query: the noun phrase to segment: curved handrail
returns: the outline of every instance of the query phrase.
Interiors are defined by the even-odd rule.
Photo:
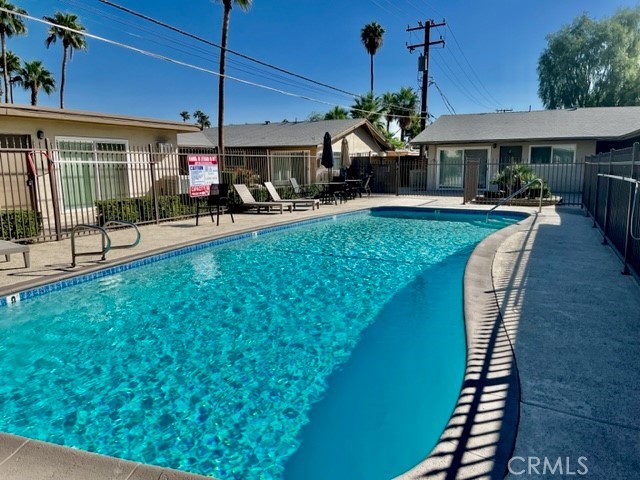
[[[132,244],[120,245],[112,246],[111,249],[115,249],[130,248],[134,247],[138,245],[141,239],[141,235],[139,230],[136,224],[131,222],[121,221],[110,221],[103,225],[104,229],[108,229],[110,227],[115,226],[113,227],[120,226],[132,227],[135,229],[137,236],[136,240]]]
[[[109,221],[102,226],[86,224],[78,224],[72,229],[71,236],[72,262],[72,267],[76,266],[76,256],[93,255],[100,255],[102,256],[101,260],[106,260],[106,255],[110,250],[117,249],[131,248],[137,246],[141,239],[141,235],[137,225],[131,222],[119,221]],[[102,251],[96,251],[77,253],[75,239],[76,233],[84,230],[95,230],[101,232],[102,242]],[[132,244],[116,245],[112,245],[111,238],[108,233],[108,227],[118,227],[116,226],[127,227],[133,227],[135,230],[137,235],[135,240]]]
[[[87,224],[78,224],[72,229],[71,236],[72,262],[72,267],[76,266],[76,256],[93,255],[101,255],[104,261],[106,258],[106,254],[111,248],[111,240],[106,230],[100,226]],[[75,237],[76,233],[83,230],[96,230],[101,233],[102,241],[102,251],[76,253]]]
[[[535,178],[522,187],[518,190],[505,198],[493,207],[487,212],[485,220],[488,221],[489,217],[489,214],[512,199],[517,195],[525,191],[531,187],[535,183],[540,183],[540,191],[539,208],[538,213],[540,213],[542,207],[543,189],[544,191],[543,180],[540,178]]]

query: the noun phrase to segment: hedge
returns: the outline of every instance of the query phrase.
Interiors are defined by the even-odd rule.
[[[152,221],[156,220],[153,197],[147,197],[105,200],[96,202],[98,221],[99,224],[103,224],[109,221],[124,221],[138,223]],[[196,213],[196,205],[190,203],[189,195],[165,195],[158,197],[159,220],[191,215]]]
[[[12,211],[0,211],[0,239],[5,240],[31,238],[38,237],[42,231],[42,219],[40,213],[32,210],[16,210]]]

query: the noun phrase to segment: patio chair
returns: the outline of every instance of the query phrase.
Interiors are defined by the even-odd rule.
[[[7,262],[9,262],[11,254],[18,253],[22,253],[24,258],[25,268],[30,268],[30,262],[29,247],[25,245],[18,244],[8,241],[0,240],[0,255],[4,255]]]
[[[314,211],[317,205],[318,209],[320,205],[320,199],[287,199],[285,202],[292,203],[295,211],[296,205],[311,206]],[[266,187],[269,194],[274,202],[283,202],[276,189],[271,182],[264,182],[265,187]]]
[[[234,217],[229,207],[229,184],[211,184],[209,196],[207,197],[206,206],[213,222],[214,221],[213,214],[213,210],[215,207],[217,216],[216,225],[219,226],[220,212],[226,210],[228,211],[231,217],[232,223],[235,223]],[[196,227],[199,223],[199,212],[201,207],[201,203],[197,201],[196,210]]]
[[[272,209],[278,209],[282,215],[284,207],[285,208],[292,212],[293,208],[293,204],[290,202],[257,202],[245,184],[233,184],[234,188],[240,197],[243,203],[243,205],[251,209],[256,209],[259,214],[262,208],[269,213]]]
[[[362,192],[365,192],[370,198],[371,192],[371,185],[370,187],[372,176],[368,175],[365,180],[364,182],[360,187],[360,197],[362,196]]]
[[[295,195],[299,197],[304,197],[308,196],[308,192],[305,187],[299,185],[296,178],[292,177],[291,176],[290,181],[291,185],[293,189]]]

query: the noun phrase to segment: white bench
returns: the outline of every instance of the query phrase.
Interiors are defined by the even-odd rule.
[[[7,262],[11,261],[10,260],[10,255],[16,253],[22,253],[24,258],[25,268],[30,268],[29,246],[18,244],[8,241],[0,240],[0,255],[4,255]]]

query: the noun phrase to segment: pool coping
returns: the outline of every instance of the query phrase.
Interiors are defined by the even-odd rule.
[[[505,240],[525,228],[530,228],[538,216],[522,210],[527,217],[488,236],[477,245],[470,256],[465,269],[463,294],[467,355],[465,372],[460,394],[449,421],[436,445],[425,459],[407,472],[395,478],[399,480],[471,478],[503,479],[507,473],[509,460],[514,452],[520,412],[520,385],[515,355],[497,300],[493,276],[493,262],[499,248]]]
[[[497,307],[492,276],[492,263],[498,248],[502,242],[532,218],[529,211],[510,210],[506,216],[520,216],[521,220],[488,236],[475,247],[465,268],[463,293],[465,325],[467,341],[467,361],[464,380],[458,400],[449,422],[436,446],[425,460],[397,479],[430,478],[444,474],[458,476],[459,472],[469,470],[476,476],[483,471],[496,472],[486,478],[503,478],[508,460],[514,448],[519,411],[519,386],[513,353],[510,347],[506,362],[503,357],[493,359],[487,345],[483,344],[482,335],[488,328],[498,328],[497,336],[500,343],[509,342]],[[139,480],[151,478],[179,480],[196,480],[213,478],[117,458],[0,432],[0,471],[4,478],[13,480],[51,478],[80,479]],[[75,284],[72,278],[87,277],[84,281],[92,280],[91,274],[110,275],[112,269],[153,257],[155,262],[172,255],[164,255],[178,251],[183,254],[217,244],[246,238],[258,230],[261,235],[302,225],[322,222],[375,210],[433,210],[449,213],[467,214],[486,213],[474,208],[426,207],[369,207],[339,214],[328,215],[305,220],[289,220],[258,229],[251,227],[231,234],[213,235],[208,238],[121,258],[108,265],[100,265],[76,272],[66,272],[45,281],[25,281],[8,293],[0,291],[2,297],[20,292],[36,292],[24,298],[45,293],[35,291],[47,284],[70,282],[47,292]],[[498,389],[489,374],[490,367],[508,362],[513,366],[505,381],[506,391]],[[496,439],[493,455],[485,437],[495,435],[496,423],[505,434]],[[484,318],[481,312],[497,310],[496,319]],[[478,360],[488,367],[478,370]],[[137,267],[151,261],[141,263],[123,270]]]

